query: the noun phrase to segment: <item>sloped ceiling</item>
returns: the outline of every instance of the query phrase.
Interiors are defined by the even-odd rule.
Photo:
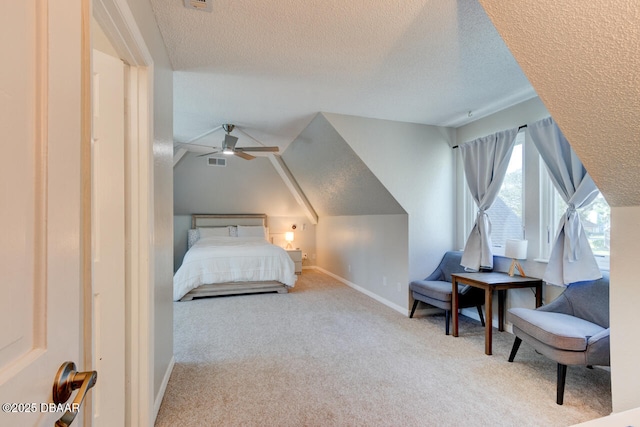
[[[282,156],[288,168],[296,178],[299,185],[307,198],[320,217],[328,216],[401,214],[406,212],[322,114],[318,114],[297,138],[289,146]]]
[[[532,1],[518,0],[514,1],[480,0],[490,17],[530,80],[543,101],[611,206],[640,206],[640,121],[637,116],[640,111],[640,4],[636,1],[620,0],[597,2],[542,0]]]
[[[174,68],[174,135],[176,140],[184,142],[222,123],[233,123],[241,126],[264,144],[286,148],[319,111],[423,124],[457,126],[533,97],[535,93],[483,10],[477,0],[452,1],[416,0],[384,2],[329,0],[312,2],[293,0],[271,2],[247,0],[214,0],[212,13],[184,9],[182,0],[150,0]],[[221,135],[214,135],[201,141],[212,146],[218,143]],[[252,145],[251,141],[240,141],[240,145]]]

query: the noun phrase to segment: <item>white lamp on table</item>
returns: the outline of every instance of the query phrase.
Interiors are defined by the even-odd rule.
[[[526,277],[526,276],[522,267],[518,260],[527,259],[527,252],[528,240],[508,239],[506,241],[505,253],[505,257],[513,259],[511,265],[509,269],[509,276],[513,276],[516,267],[522,277]]]
[[[287,244],[286,249],[292,249],[292,245],[291,244],[294,240],[294,232],[292,231],[288,232],[285,232],[285,241],[287,241]]]

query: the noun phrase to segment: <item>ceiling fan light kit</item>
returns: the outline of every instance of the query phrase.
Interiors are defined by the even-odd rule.
[[[227,155],[234,155],[242,158],[246,160],[251,160],[256,158],[248,152],[279,152],[279,147],[275,146],[247,147],[236,147],[239,138],[229,134],[236,129],[236,126],[232,124],[224,124],[220,126],[226,133],[225,137],[220,148],[212,147],[216,150],[214,151],[203,154],[197,156],[200,157],[206,157],[214,154],[221,153]],[[238,128],[239,131],[260,144],[264,145],[262,143]],[[190,145],[195,139],[189,142],[182,145]],[[213,130],[202,135],[205,136],[212,132]],[[214,129],[219,129],[220,127]]]

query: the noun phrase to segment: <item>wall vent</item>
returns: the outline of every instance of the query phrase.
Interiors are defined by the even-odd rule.
[[[189,9],[194,9],[199,10],[201,11],[212,12],[213,0],[184,0],[184,6]]]
[[[219,166],[226,167],[226,158],[212,157],[210,157],[206,160],[208,160],[208,165],[213,166]]]

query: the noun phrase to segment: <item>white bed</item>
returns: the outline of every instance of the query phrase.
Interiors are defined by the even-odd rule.
[[[296,278],[294,264],[286,251],[282,248],[269,243],[266,225],[266,215],[257,214],[253,215],[193,215],[189,241],[189,248],[180,267],[174,276],[174,300],[187,301],[197,297],[267,292],[277,292],[284,293],[295,284]]]

